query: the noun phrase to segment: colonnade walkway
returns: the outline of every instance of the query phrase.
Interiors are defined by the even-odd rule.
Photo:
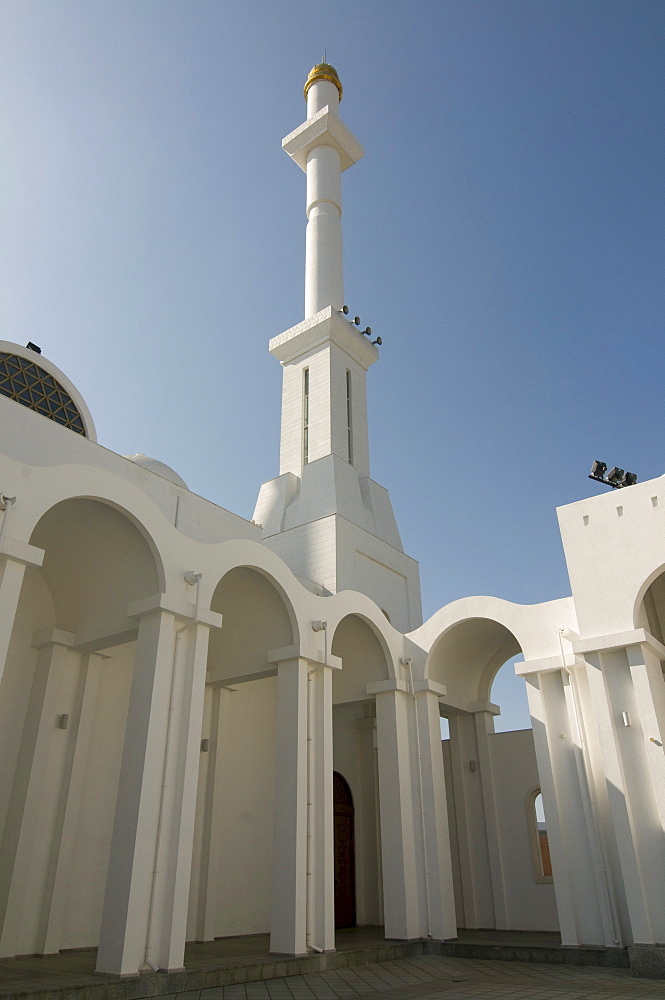
[[[383,927],[338,931],[335,952],[291,959],[268,954],[268,935],[226,939],[187,946],[184,972],[149,972],[123,978],[95,973],[96,950],[64,952],[53,956],[36,956],[0,960],[0,1000],[137,1000],[148,997],[163,1000],[354,1000],[357,996],[375,1000],[557,1000],[664,1000],[665,982],[632,978],[625,953],[561,948],[557,935],[508,932],[461,932],[458,942],[390,942],[383,939]]]

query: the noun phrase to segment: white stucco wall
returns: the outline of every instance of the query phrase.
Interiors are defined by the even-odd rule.
[[[532,817],[529,807],[531,794],[539,785],[532,730],[519,730],[511,732],[491,734],[488,739],[491,758],[501,855],[509,926],[515,930],[532,930],[555,931],[559,929],[553,885],[536,881],[529,827]]]
[[[513,732],[490,734],[488,738],[493,793],[496,809],[498,841],[498,862],[501,867],[500,879],[503,884],[508,927],[513,930],[536,931],[557,931],[559,926],[553,885],[537,881],[529,829],[531,814],[528,808],[532,794],[539,784],[532,730],[519,730]],[[460,830],[458,812],[464,810],[468,822],[476,824],[485,822],[478,803],[456,801],[453,789],[453,766],[450,740],[444,740],[442,746],[448,792],[447,796],[456,905],[460,926],[468,926],[463,916],[462,891],[462,876],[460,866]]]

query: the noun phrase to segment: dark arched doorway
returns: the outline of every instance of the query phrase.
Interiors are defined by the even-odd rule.
[[[354,808],[352,795],[346,780],[338,773],[333,771],[334,829],[334,889],[335,923],[336,928],[352,927],[356,925],[354,818]]]

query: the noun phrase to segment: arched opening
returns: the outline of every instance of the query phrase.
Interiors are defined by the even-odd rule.
[[[46,550],[41,572],[53,597],[56,626],[98,646],[108,636],[109,645],[115,645],[119,636],[136,630],[136,622],[127,615],[128,605],[160,591],[159,575],[154,556],[145,537],[129,517],[115,507],[95,499],[77,498],[60,502],[44,514],[33,531],[30,543]]]
[[[467,618],[451,626],[433,646],[428,663],[430,679],[445,685],[448,691],[441,710],[448,720],[449,738],[443,741],[443,748],[456,910],[459,928],[510,928],[516,930],[558,930],[553,887],[534,883],[532,863],[536,826],[524,822],[524,801],[539,781],[532,731],[526,703],[523,680],[514,676],[514,659],[522,651],[517,636],[501,622],[490,618]],[[506,725],[495,727],[496,703],[506,706]],[[523,705],[515,706],[513,696],[517,688]]]
[[[128,514],[98,499],[74,498],[59,502],[41,517],[29,541],[45,551],[43,567],[27,572],[17,612],[0,698],[2,781],[0,788],[0,828],[2,832],[2,906],[15,954],[30,954],[94,946],[98,942],[135,655],[137,621],[128,616],[128,605],[158,592],[161,570],[146,536]]]
[[[383,923],[383,903],[379,824],[378,762],[376,736],[376,713],[374,696],[367,694],[367,684],[388,679],[390,673],[385,650],[373,627],[359,615],[349,615],[341,620],[333,633],[331,652],[342,659],[342,669],[333,672],[333,768],[344,775],[354,807],[354,863],[356,884],[355,899],[356,906],[355,919],[358,925],[378,925]]]
[[[355,926],[356,922],[355,844],[354,827],[355,827],[353,798],[348,783],[336,770],[333,774],[334,851],[334,886],[335,908],[335,928],[343,928]]]
[[[518,730],[531,729],[531,720],[525,683],[523,678],[515,673],[515,658],[514,654],[498,669],[492,681],[489,698],[490,702],[500,707],[500,714],[494,719],[494,729],[495,733],[513,732]]]
[[[278,585],[260,571],[246,566],[231,569],[217,584],[210,607],[224,617],[222,627],[210,634],[202,735],[204,748],[200,760],[187,938],[209,941],[217,937],[264,933],[269,930],[271,906],[277,686],[276,666],[268,661],[268,652],[294,644],[294,615]]]
[[[653,581],[646,591],[638,607],[636,619],[638,626],[646,629],[660,642],[665,644],[665,572],[661,572]]]

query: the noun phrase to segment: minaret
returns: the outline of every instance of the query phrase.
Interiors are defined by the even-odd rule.
[[[263,525],[263,541],[281,556],[304,583],[322,594],[350,588],[365,593],[378,603],[396,627],[406,632],[421,622],[418,564],[404,553],[387,491],[370,479],[366,394],[366,371],[379,357],[377,346],[343,315],[341,173],[364,156],[362,147],[339,116],[342,85],[334,67],[323,62],[311,70],[304,87],[308,119],[282,141],[283,149],[306,174],[305,320],[271,340],[269,350],[283,365],[282,419],[280,449],[280,476],[262,485],[253,519]]]
[[[307,107],[307,122],[284,140],[283,148],[307,173],[306,211],[307,215],[305,279],[305,320],[332,303],[339,311],[344,301],[343,288],[341,211],[341,171],[352,165],[364,155],[362,148],[339,119],[339,103],[342,97],[342,85],[333,67],[324,63],[315,66],[308,76],[304,90]]]

